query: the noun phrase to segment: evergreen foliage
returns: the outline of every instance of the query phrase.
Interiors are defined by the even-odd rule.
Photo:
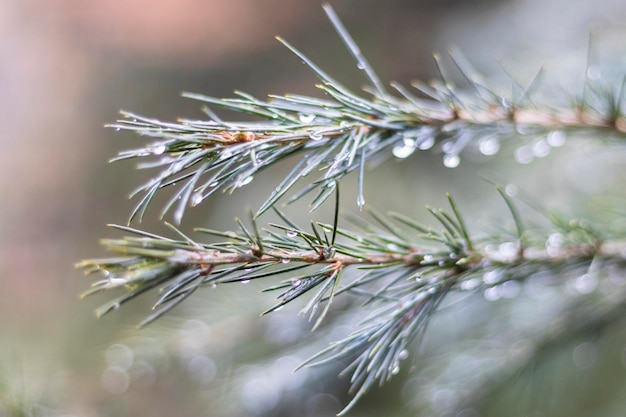
[[[162,217],[172,211],[173,222],[180,223],[187,206],[196,206],[219,191],[232,192],[254,180],[256,173],[294,155],[300,160],[246,222],[236,218],[237,232],[197,229],[199,238],[190,238],[171,224],[172,237],[160,236],[128,226],[113,226],[129,236],[102,241],[115,258],[84,260],[77,265],[89,274],[102,275],[84,295],[122,288],[124,293],[96,310],[99,317],[146,292],[157,288],[159,297],[142,325],[152,322],[204,287],[279,277],[282,281],[265,289],[278,294],[276,304],[262,314],[273,312],[303,296],[307,301],[301,312],[313,322],[313,330],[324,324],[335,298],[352,295],[351,309],[363,311],[361,321],[353,324],[352,333],[311,357],[301,366],[319,366],[344,359],[354,397],[342,413],[347,412],[369,389],[394,377],[426,330],[429,321],[450,294],[498,292],[510,282],[521,282],[548,270],[555,277],[583,276],[626,267],[625,245],[619,230],[608,230],[579,219],[569,219],[547,212],[549,227],[529,228],[516,207],[520,204],[512,187],[493,186],[510,212],[513,229],[508,234],[479,236],[469,231],[459,207],[450,195],[448,209],[427,208],[433,223],[426,226],[401,213],[379,214],[367,206],[365,215],[344,225],[339,212],[339,183],[351,171],[358,173],[358,207],[366,207],[363,189],[366,170],[391,157],[406,158],[415,152],[442,153],[444,166],[456,168],[466,147],[477,146],[485,156],[494,154],[501,141],[545,137],[544,146],[560,146],[568,134],[583,133],[623,139],[626,129],[622,83],[606,85],[587,79],[580,97],[545,100],[540,95],[540,72],[526,87],[514,82],[511,95],[501,95],[478,75],[458,52],[450,57],[469,87],[461,90],[452,84],[438,55],[434,55],[441,78],[430,83],[414,82],[415,93],[395,83],[391,94],[376,74],[331,8],[325,5],[326,14],[369,82],[364,95],[351,92],[283,39],[278,39],[312,70],[319,79],[324,99],[298,95],[272,96],[265,101],[237,91],[235,98],[219,99],[186,92],[185,96],[204,103],[208,120],[161,121],[126,112],[112,127],[135,132],[152,140],[140,148],[121,152],[114,160],[140,159],[139,168],[159,171],[134,193],[142,196],[128,222],[144,217],[155,196],[164,188],[176,190],[161,212]],[[563,308],[559,330],[537,341],[534,352],[550,348],[554,343],[614,324],[626,306],[626,294],[623,290],[601,304],[575,299],[586,309]],[[305,227],[294,223],[276,207],[280,201],[290,202],[309,197],[312,210],[334,198],[335,212],[333,224],[312,222]],[[257,117],[257,121],[224,121],[207,106],[211,105]],[[263,215],[272,210],[282,221],[265,228],[258,226]],[[308,184],[296,194],[290,192],[298,181]],[[532,356],[514,363],[513,368],[532,361]],[[572,310],[577,319],[565,320]]]

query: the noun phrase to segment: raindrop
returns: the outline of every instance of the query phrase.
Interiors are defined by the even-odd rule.
[[[415,143],[416,143],[414,138],[404,136],[406,137],[403,138],[403,142],[405,146],[410,147],[415,147]]]
[[[286,232],[286,236],[290,238],[293,238],[297,236],[298,234],[297,232],[293,230],[290,230]]]
[[[360,192],[359,195],[357,197],[357,205],[360,211],[361,210],[362,210],[365,204],[365,201],[363,196]]]
[[[566,140],[566,135],[561,131],[553,131],[548,134],[546,139],[548,144],[553,147],[558,147],[563,146]]]
[[[497,287],[501,297],[510,299],[514,298],[518,296],[521,290],[521,284],[516,281],[507,281]]]
[[[310,139],[316,141],[321,140],[323,137],[322,133],[318,132],[311,132],[309,135]]]
[[[365,67],[360,61],[357,65],[357,67],[359,70],[363,70]]]
[[[406,359],[409,355],[407,350],[405,349],[398,354],[398,358],[401,360],[402,360]]]
[[[292,260],[288,258],[282,258],[280,262],[283,264],[286,264],[290,262]]]
[[[514,157],[515,161],[521,164],[527,164],[531,162],[534,158],[533,154],[528,146],[522,146],[518,148],[517,148],[514,154]]]
[[[421,150],[427,150],[433,147],[435,143],[435,139],[434,136],[429,136],[424,140],[419,143],[418,148]]]
[[[488,156],[495,155],[499,151],[500,145],[499,141],[493,137],[488,137],[480,140],[479,145],[479,149],[482,154]]]
[[[460,163],[460,157],[456,154],[445,154],[443,158],[443,163],[445,167],[449,168],[453,168],[457,167]]]
[[[601,78],[602,76],[601,70],[598,66],[594,65],[590,65],[587,69],[587,77],[591,80],[597,80]]]
[[[594,275],[590,274],[583,274],[574,281],[574,287],[579,293],[584,294],[588,294],[594,291],[598,284],[598,280]]]
[[[223,160],[229,158],[233,155],[233,152],[231,150],[227,149],[226,149],[222,151],[220,155],[220,159]]]
[[[533,143],[531,149],[532,153],[535,157],[540,158],[547,156],[550,152],[551,147],[550,146],[546,140],[541,139]]]
[[[242,279],[240,282],[243,284],[247,284],[250,283],[250,279]]]
[[[480,280],[476,278],[472,278],[462,282],[460,286],[462,291],[470,291],[475,289],[479,287],[480,285]]]
[[[515,242],[504,242],[498,246],[498,250],[501,256],[508,258],[512,258],[518,255],[519,249],[519,244]]]
[[[210,187],[214,188],[215,187],[219,185],[219,182],[218,181],[214,181],[210,183],[209,186]]]
[[[130,384],[130,377],[126,370],[117,366],[113,366],[106,369],[103,373],[101,377],[101,382],[104,388],[108,391],[113,394],[122,394],[129,388]]]
[[[122,129],[120,127],[116,127],[115,130],[115,131],[119,131]]]
[[[592,368],[598,359],[598,349],[593,343],[589,342],[583,342],[577,346],[574,350],[572,354],[572,358],[575,365],[580,369],[588,369]]]
[[[402,159],[409,157],[415,150],[415,146],[398,145],[393,148],[392,152],[395,157]]]
[[[313,122],[316,116],[312,114],[305,114],[303,113],[299,115],[299,120],[303,123],[307,124]]]
[[[127,346],[123,344],[113,344],[106,350],[105,354],[106,362],[109,367],[118,367],[124,370],[128,370],[133,363],[134,357],[133,351]]]
[[[295,287],[299,286],[300,285],[302,281],[299,279],[295,279],[291,280],[291,285]]]
[[[498,289],[494,287],[485,290],[483,294],[485,299],[489,301],[495,301],[499,299],[500,299],[500,295]]]
[[[391,374],[396,375],[400,372],[400,367],[396,364],[392,370]]]
[[[238,182],[237,186],[240,187],[248,184],[253,181],[253,176],[249,176],[245,178]]]
[[[386,245],[387,249],[391,251],[397,251],[401,248],[396,244],[394,243],[390,243]]]
[[[196,206],[200,204],[203,200],[203,194],[198,192],[192,196],[191,203],[192,206]]]
[[[505,187],[505,191],[508,196],[513,197],[517,196],[517,195],[519,191],[518,187],[514,184],[507,184]]]
[[[489,285],[494,284],[498,282],[500,278],[499,273],[496,271],[488,271],[483,275],[483,279],[484,283]]]
[[[564,238],[562,234],[560,233],[552,233],[548,238],[546,244],[546,246],[558,247],[562,246],[564,242]]]
[[[166,146],[164,144],[160,144],[153,148],[152,153],[155,155],[159,155],[163,154],[166,150]]]
[[[323,256],[327,259],[331,258],[335,256],[336,251],[334,247],[324,247],[322,251]]]

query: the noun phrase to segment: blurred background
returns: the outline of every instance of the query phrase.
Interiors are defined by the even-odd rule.
[[[296,315],[297,306],[261,319],[257,315],[273,302],[271,295],[258,295],[258,287],[206,290],[163,320],[141,331],[134,326],[150,311],[150,295],[96,322],[93,311],[107,296],[78,300],[91,283],[72,267],[79,259],[107,256],[97,240],[115,235],[105,224],[125,223],[134,204],[126,195],[151,174],[135,171],[133,163],[106,164],[118,151],[142,145],[141,138],[102,127],[116,119],[120,109],[169,120],[203,117],[198,103],[179,97],[182,90],[227,98],[236,88],[260,97],[290,92],[316,95],[314,75],[273,38],[280,34],[339,80],[356,90],[365,82],[316,1],[263,0],[112,0],[100,2],[73,0],[5,0],[0,3],[0,383],[0,416],[82,417],[133,416],[333,416],[347,403],[347,381],[336,378],[340,367],[290,372],[304,357],[350,330],[341,319],[312,338],[307,321]],[[505,69],[526,84],[541,66],[561,90],[575,95],[585,70],[590,31],[594,36],[591,58],[596,68],[623,68],[626,3],[620,0],[581,1],[547,0],[464,1],[456,0],[338,0],[331,3],[382,79],[407,84],[412,80],[436,77],[431,52],[457,46],[479,70],[508,86]],[[622,416],[626,407],[626,335],[623,329],[601,346],[585,340],[567,347],[525,381],[523,390],[516,386],[479,406],[460,408],[451,383],[467,376],[481,362],[457,351],[488,353],[501,348],[495,341],[473,336],[464,329],[485,322],[502,305],[481,299],[469,303],[462,315],[474,321],[459,324],[449,312],[432,331],[434,339],[450,342],[457,350],[425,364],[416,359],[393,382],[371,393],[350,415],[543,416]],[[617,152],[580,140],[551,153],[535,149],[534,156],[521,157],[514,146],[503,146],[497,159],[469,153],[455,170],[443,167],[440,155],[415,155],[403,161],[390,161],[367,175],[366,202],[380,211],[394,210],[419,217],[425,204],[444,205],[446,191],[455,195],[477,230],[482,222],[505,214],[505,207],[480,175],[516,184],[547,204],[572,213],[609,200],[623,203],[624,160]],[[231,196],[223,195],[189,211],[181,229],[201,226],[224,230],[234,228],[233,218],[258,205],[291,166],[285,162]],[[510,302],[511,322],[495,321],[494,328],[510,329],[513,324],[546,318],[529,314],[544,298]],[[353,177],[344,185],[344,212],[355,211]],[[156,207],[141,226],[149,231],[162,232]],[[296,221],[309,222],[307,211],[287,210]],[[312,217],[330,222],[332,207],[323,208]],[[442,352],[434,342],[426,344],[424,356]]]

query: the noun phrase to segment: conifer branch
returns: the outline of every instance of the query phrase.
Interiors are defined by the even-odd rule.
[[[77,265],[88,274],[98,273],[104,275],[83,296],[124,287],[125,293],[100,307],[96,314],[102,316],[148,290],[159,288],[159,297],[153,307],[154,311],[141,325],[145,325],[159,318],[202,287],[269,279],[279,277],[283,280],[266,288],[265,292],[279,291],[277,303],[262,314],[270,313],[309,293],[313,294],[300,312],[312,320],[317,316],[313,329],[319,326],[328,311],[333,298],[347,294],[363,300],[362,306],[369,315],[348,337],[334,343],[305,362],[301,366],[318,366],[346,357],[353,361],[343,372],[350,375],[354,398],[345,411],[349,409],[377,382],[381,384],[399,372],[401,360],[407,357],[410,345],[421,337],[431,317],[450,292],[481,292],[498,287],[511,280],[522,281],[538,271],[566,272],[588,268],[591,263],[625,266],[624,253],[626,242],[604,241],[583,222],[557,220],[555,227],[562,233],[560,241],[520,250],[521,241],[505,242],[471,237],[452,198],[448,198],[452,211],[428,209],[442,229],[438,231],[422,225],[403,215],[391,212],[387,218],[372,212],[373,219],[381,226],[363,222],[364,232],[355,232],[337,228],[337,224],[312,223],[312,232],[306,232],[278,211],[285,224],[271,224],[271,229],[259,230],[255,218],[251,219],[251,229],[238,219],[239,232],[223,232],[206,229],[196,229],[200,233],[224,239],[216,243],[200,243],[187,237],[175,240],[123,226],[112,226],[136,236],[103,240],[103,245],[118,257],[83,261]],[[396,224],[404,225],[410,232],[402,231]],[[516,228],[522,224],[515,218]]]
[[[221,99],[193,93],[183,93],[185,97],[204,103],[208,120],[181,119],[177,122],[167,122],[122,111],[124,118],[109,126],[129,131],[157,140],[136,149],[122,151],[113,161],[138,158],[143,161],[137,167],[161,169],[155,177],[131,194],[143,196],[129,219],[141,218],[158,190],[175,186],[179,188],[161,211],[161,217],[174,207],[173,219],[179,224],[188,205],[195,206],[219,190],[231,192],[250,183],[258,172],[288,157],[299,155],[300,161],[279,184],[258,210],[257,216],[263,214],[287,194],[299,180],[314,172],[325,173],[287,201],[292,202],[316,190],[310,208],[315,209],[331,195],[336,181],[355,170],[359,172],[359,193],[357,203],[362,207],[365,201],[362,193],[363,165],[391,157],[406,158],[415,152],[434,148],[443,154],[443,163],[453,168],[460,163],[459,154],[468,146],[478,146],[487,155],[493,155],[503,140],[524,135],[534,138],[552,133],[596,131],[623,137],[626,132],[626,117],[623,110],[623,79],[616,85],[586,81],[585,95],[580,99],[566,100],[577,104],[568,107],[557,101],[548,102],[536,92],[538,75],[517,95],[502,95],[484,81],[458,52],[451,54],[452,60],[470,87],[467,91],[460,91],[445,74],[441,56],[434,54],[441,78],[427,84],[415,80],[416,96],[397,83],[390,84],[400,96],[389,94],[331,8],[327,5],[325,9],[341,38],[369,80],[365,96],[354,93],[317,66],[305,55],[282,38],[276,38],[307,65],[322,82],[316,86],[326,95],[324,99],[298,95],[270,95],[268,100],[258,99],[244,92],[236,91],[236,97]],[[223,121],[207,106],[212,106],[257,117],[258,121]]]
[[[381,215],[368,209],[371,220],[356,219],[357,231],[339,227],[337,201],[333,224],[311,222],[310,230],[300,227],[274,207],[305,177],[316,172],[322,174],[286,200],[290,203],[312,193],[312,211],[339,190],[340,180],[352,171],[358,171],[358,207],[364,207],[363,187],[365,167],[390,157],[406,158],[417,151],[434,150],[443,154],[443,165],[453,168],[460,164],[460,155],[467,146],[477,146],[484,155],[495,155],[502,141],[547,136],[547,146],[560,146],[568,133],[592,132],[624,138],[626,131],[622,80],[617,87],[586,79],[582,97],[570,100],[574,105],[563,105],[561,101],[547,101],[537,93],[541,71],[525,87],[514,81],[513,93],[504,96],[483,80],[459,53],[452,53],[450,58],[466,82],[466,91],[454,86],[438,54],[434,58],[441,79],[430,83],[412,82],[416,94],[393,82],[394,94],[389,93],[330,6],[323,9],[370,84],[358,95],[337,81],[284,39],[277,39],[309,67],[319,79],[324,99],[299,95],[271,96],[265,101],[239,91],[234,98],[220,99],[187,92],[184,96],[204,103],[207,119],[167,122],[127,112],[113,127],[153,139],[139,148],[121,152],[114,160],[140,159],[139,168],[159,170],[152,180],[132,192],[142,197],[128,220],[141,219],[157,193],[168,187],[176,190],[161,212],[162,218],[172,209],[174,221],[179,224],[188,205],[196,206],[218,191],[232,192],[252,182],[258,172],[295,155],[300,159],[246,223],[237,218],[238,232],[196,229],[218,242],[198,242],[172,227],[177,238],[164,237],[126,226],[112,226],[130,235],[101,242],[116,257],[81,261],[77,266],[89,274],[102,275],[83,296],[118,289],[124,293],[97,309],[100,317],[149,290],[158,290],[158,298],[143,325],[153,322],[202,288],[269,279],[265,292],[278,292],[277,302],[262,314],[273,312],[298,299],[307,299],[301,313],[320,326],[337,297],[348,300],[367,317],[347,336],[306,360],[301,366],[319,366],[342,359],[351,361],[342,373],[349,375],[353,399],[342,413],[347,412],[373,385],[387,381],[398,372],[413,343],[419,342],[432,316],[451,293],[496,291],[510,281],[523,281],[532,274],[543,271],[570,273],[588,269],[592,265],[625,267],[626,243],[621,236],[606,236],[584,222],[550,216],[554,230],[534,234],[529,231],[510,197],[502,188],[496,187],[509,209],[515,228],[512,241],[476,236],[469,231],[454,200],[448,195],[449,210],[426,208],[436,221],[436,228],[425,226],[400,213]],[[257,121],[224,121],[209,106],[255,117]],[[273,208],[282,222],[260,230],[257,218]],[[574,324],[555,336],[569,337],[578,330]],[[616,317],[611,311],[596,322],[603,326]]]

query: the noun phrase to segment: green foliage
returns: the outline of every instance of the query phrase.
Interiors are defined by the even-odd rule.
[[[164,216],[173,208],[173,219],[179,224],[188,205],[196,206],[219,190],[231,192],[253,181],[254,174],[296,154],[299,160],[246,223],[237,219],[238,232],[196,229],[218,242],[203,242],[189,237],[171,225],[175,239],[124,226],[113,226],[129,235],[123,238],[103,240],[103,245],[117,257],[82,261],[77,265],[87,273],[104,275],[84,295],[121,288],[125,292],[98,309],[99,317],[150,290],[159,289],[153,312],[141,325],[151,323],[203,287],[255,280],[283,279],[264,290],[278,293],[276,304],[263,313],[273,312],[302,297],[308,299],[301,311],[318,329],[336,297],[347,297],[351,309],[364,311],[350,335],[309,358],[301,366],[318,366],[346,359],[353,398],[344,413],[371,388],[397,374],[413,343],[421,339],[432,316],[451,293],[483,293],[547,270],[565,277],[573,271],[624,267],[624,244],[584,222],[550,215],[551,229],[528,230],[511,194],[498,185],[496,189],[509,209],[515,229],[507,237],[472,235],[464,222],[461,209],[450,196],[448,209],[428,208],[435,226],[426,226],[400,213],[380,214],[368,209],[369,217],[353,219],[354,229],[339,227],[339,183],[349,172],[358,171],[358,207],[364,207],[363,187],[365,168],[390,157],[405,158],[417,151],[435,150],[443,154],[443,165],[455,168],[465,147],[530,137],[592,131],[621,138],[626,130],[621,82],[618,87],[586,83],[583,95],[570,107],[541,102],[535,98],[538,76],[526,88],[514,82],[511,96],[503,96],[486,84],[457,52],[451,58],[470,88],[463,93],[452,84],[436,54],[435,58],[442,78],[429,84],[415,83],[420,95],[414,95],[400,85],[392,84],[399,97],[388,92],[330,7],[324,8],[344,43],[369,81],[366,98],[351,92],[287,42],[278,39],[317,75],[325,99],[297,95],[271,96],[267,102],[238,91],[235,99],[219,99],[190,93],[184,95],[210,105],[257,117],[258,121],[224,121],[205,106],[209,120],[160,121],[129,113],[113,126],[157,140],[137,149],[121,152],[115,160],[141,158],[140,168],[160,170],[153,178],[134,192],[143,196],[129,219],[143,218],[155,195],[165,188],[177,189],[160,214]],[[336,193],[334,224],[311,222],[309,229],[297,225],[275,207],[300,180],[309,182],[303,190],[287,198],[290,203],[312,193],[311,211],[317,208]],[[594,310],[593,323],[611,324],[626,298],[620,298],[619,309]],[[565,326],[556,339],[576,337],[589,329],[578,322]],[[267,210],[275,211],[282,223],[259,228],[258,220]],[[321,173],[315,180],[307,175]]]

